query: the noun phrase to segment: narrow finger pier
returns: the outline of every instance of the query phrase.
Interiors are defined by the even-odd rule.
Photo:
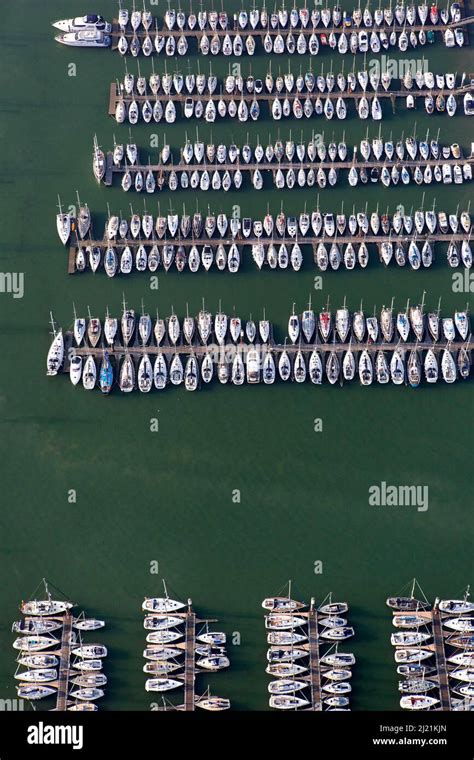
[[[196,707],[213,712],[230,709],[230,701],[225,698],[211,695],[209,687],[202,695],[196,694],[196,676],[200,674],[211,674],[228,667],[230,663],[225,651],[226,634],[222,632],[211,632],[208,624],[218,622],[214,619],[199,619],[193,608],[191,598],[186,603],[170,598],[164,581],[164,597],[146,597],[141,608],[145,612],[144,627],[147,632],[146,643],[143,655],[146,661],[143,670],[147,675],[145,686],[146,692],[161,693],[163,701],[161,705],[153,704],[151,709],[165,711],[171,710],[186,711],[194,711]],[[184,702],[180,704],[174,704],[164,698],[164,693],[183,689]]]
[[[18,698],[36,703],[40,699],[55,700],[55,708],[47,707],[56,711],[98,711],[97,700],[104,696],[104,688],[108,678],[102,673],[102,660],[107,654],[107,648],[101,644],[90,644],[82,641],[83,632],[98,630],[105,625],[104,621],[86,617],[84,612],[75,614],[70,610],[77,605],[66,599],[52,598],[47,581],[43,579],[44,593],[39,599],[35,598],[21,603],[20,610],[23,616],[20,620],[13,623],[12,631],[18,634],[12,646],[18,653],[15,679],[20,682],[17,688]]]
[[[286,595],[267,598],[262,602],[262,607],[269,612],[265,617],[268,644],[266,672],[274,678],[268,685],[270,707],[281,710],[348,711],[352,672],[351,667],[356,663],[353,653],[339,651],[339,644],[354,636],[354,630],[343,615],[349,610],[346,602],[333,602],[331,593],[318,605],[313,597],[306,612],[307,603],[291,598],[291,580]]]
[[[394,647],[398,674],[403,677],[398,687],[401,694],[400,705],[403,709],[431,711],[474,711],[474,603],[469,601],[469,586],[461,599],[437,599],[431,605],[414,578],[409,596],[388,597],[387,604],[393,611],[393,624],[397,630],[391,636],[391,642]]]

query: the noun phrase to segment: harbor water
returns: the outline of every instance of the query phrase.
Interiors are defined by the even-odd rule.
[[[16,697],[10,628],[20,600],[29,597],[43,576],[88,612],[108,622],[100,637],[108,649],[106,710],[148,710],[153,699],[144,691],[142,597],[161,594],[164,576],[171,596],[192,600],[199,615],[218,618],[228,637],[231,668],[198,684],[230,699],[235,710],[268,709],[265,633],[261,600],[280,591],[291,577],[295,598],[322,600],[328,592],[348,603],[356,636],[344,649],[356,653],[351,709],[398,709],[397,677],[389,637],[393,625],[384,598],[401,592],[415,575],[431,602],[437,596],[458,598],[473,576],[470,476],[472,381],[418,387],[286,384],[233,387],[215,382],[193,394],[171,386],[164,394],[102,394],[72,387],[67,376],[48,378],[45,374],[50,309],[62,329],[71,329],[74,303],[79,316],[120,315],[122,299],[139,312],[142,300],[149,314],[198,314],[203,297],[207,308],[258,320],[264,312],[275,327],[275,339],[282,343],[293,302],[300,314],[311,296],[313,308],[349,306],[369,314],[394,300],[394,310],[422,302],[448,316],[472,300],[470,291],[455,293],[444,244],[436,244],[436,259],[431,269],[417,272],[371,261],[367,270],[325,272],[320,283],[307,246],[302,271],[258,271],[248,256],[239,273],[159,271],[157,291],[145,273],[110,280],[102,273],[67,276],[67,253],[56,236],[55,217],[58,192],[64,208],[76,202],[76,189],[92,211],[95,233],[101,235],[107,213],[143,213],[144,199],[150,213],[196,211],[263,218],[267,210],[295,215],[316,205],[317,189],[252,191],[247,180],[240,192],[124,194],[117,181],[111,189],[96,185],[91,168],[94,133],[104,151],[128,139],[128,128],[107,116],[110,83],[124,75],[124,63],[117,51],[68,49],[55,43],[50,21],[92,11],[115,18],[118,6],[111,0],[98,0],[91,9],[74,0],[20,0],[3,8],[0,125],[3,149],[1,176],[0,271],[24,275],[24,293],[0,292],[0,394],[2,506],[0,520],[0,699]],[[394,211],[401,204],[408,214],[421,206],[452,212],[467,209],[473,186],[350,187],[344,180],[318,194],[321,211]],[[356,145],[368,130],[351,108],[346,121],[262,119],[246,124],[220,119],[211,126],[199,121],[199,137],[205,142],[266,143],[270,139],[310,140],[312,132]],[[469,155],[472,127],[459,104],[456,116],[426,115],[420,98],[417,110],[408,112],[400,100],[395,115],[388,100],[383,102],[382,138],[396,140],[409,135],[439,137],[441,144],[458,142]],[[154,136],[177,152],[187,136],[194,141],[197,122],[179,117],[175,125],[139,123],[132,133],[145,163],[157,156]],[[446,50],[438,34],[436,42],[409,55],[433,73],[474,71],[473,48]],[[428,487],[428,507],[370,505],[368,489],[381,484]],[[354,58],[325,52],[316,57],[271,57],[272,71],[338,71],[352,68]],[[212,71],[221,78],[229,72],[229,59],[197,56],[194,49],[184,60],[153,56],[155,71]],[[260,51],[253,59],[245,55],[238,61],[243,75],[265,76],[270,59]],[[151,74],[151,60],[140,57],[141,74]],[[369,137],[378,135],[380,125],[370,122]],[[137,61],[127,56],[129,70],[137,74]],[[235,0],[224,4],[228,12],[241,8]],[[162,17],[164,2],[150,9]]]

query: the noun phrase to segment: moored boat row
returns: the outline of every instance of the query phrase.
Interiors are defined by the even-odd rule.
[[[215,75],[165,73],[161,76],[153,72],[148,80],[139,73],[137,77],[127,71],[122,82],[113,85],[112,95],[115,105],[111,114],[119,124],[126,122],[134,126],[140,119],[147,123],[175,123],[181,103],[181,114],[186,118],[202,119],[209,124],[226,117],[235,118],[241,122],[256,121],[262,116],[261,105],[274,121],[290,117],[297,119],[319,117],[345,119],[351,100],[359,118],[380,121],[383,116],[381,99],[390,97],[393,111],[394,97],[404,98],[407,109],[417,108],[417,97],[422,99],[425,110],[428,114],[445,112],[453,117],[458,109],[457,94],[463,96],[464,113],[469,116],[473,101],[472,87],[464,74],[460,78],[459,89],[456,89],[456,73],[436,74],[419,70],[413,72],[409,67],[402,79],[394,81],[388,72],[360,70],[356,72],[316,75],[311,71],[295,76],[290,72],[274,77],[269,71],[264,79],[230,74],[221,81]]]
[[[353,689],[350,682],[352,675],[351,667],[355,664],[354,654],[339,651],[339,644],[354,636],[354,630],[347,622],[348,603],[334,602],[330,593],[317,608],[313,597],[308,612],[304,611],[308,605],[292,598],[290,581],[287,595],[268,598],[263,601],[262,606],[269,613],[264,616],[268,643],[266,672],[274,679],[268,685],[270,707],[281,710],[294,710],[303,709],[323,711],[349,710],[349,695]]]
[[[315,208],[303,211],[298,215],[288,215],[282,210],[275,216],[268,213],[262,218],[243,217],[208,211],[207,215],[196,212],[192,215],[188,214],[184,206],[182,215],[171,212],[163,216],[159,208],[156,217],[145,209],[143,214],[134,213],[131,207],[131,217],[108,213],[103,232],[103,241],[114,242],[185,240],[201,242],[219,239],[244,241],[249,238],[269,241],[275,239],[333,238],[343,242],[345,237],[403,237],[431,235],[441,235],[448,237],[461,233],[469,237],[472,231],[470,211],[450,213],[420,208],[410,215],[399,208],[392,215],[388,213],[357,211],[354,206],[351,214],[345,214],[342,207],[339,213],[320,211],[318,202]],[[85,241],[89,233],[92,239],[93,234],[89,212],[87,226],[81,226],[81,220],[60,212],[57,216],[57,230],[62,243],[66,246],[72,237]]]
[[[23,618],[13,623],[12,631],[19,634],[12,645],[18,652],[18,667],[14,677],[21,683],[16,687],[20,699],[35,701],[49,697],[56,697],[56,710],[81,711],[97,711],[96,701],[103,696],[107,678],[101,671],[103,658],[107,655],[107,648],[101,644],[85,644],[82,639],[83,633],[100,629],[105,625],[104,621],[88,617],[82,612],[74,615],[71,611],[75,604],[66,600],[53,600],[47,584],[44,580],[45,597],[21,603],[20,608]]]
[[[363,386],[373,383],[418,386],[424,378],[430,385],[442,378],[447,384],[470,377],[470,320],[467,311],[457,311],[454,316],[440,319],[439,310],[425,315],[423,303],[395,313],[392,306],[383,308],[380,315],[366,316],[362,309],[351,314],[345,305],[333,314],[328,307],[317,315],[309,306],[300,316],[293,309],[288,322],[289,341],[278,345],[272,342],[272,327],[265,317],[256,324],[252,319],[244,323],[235,315],[229,318],[221,309],[215,317],[203,307],[195,319],[187,315],[182,323],[174,312],[167,320],[157,317],[155,323],[144,310],[138,320],[134,311],[125,307],[120,321],[107,315],[103,326],[98,318],[75,318],[74,331],[75,348],[71,347],[68,369],[73,386],[81,382],[87,391],[99,386],[107,395],[116,380],[121,392],[131,392],[136,387],[143,392],[182,384],[191,392],[216,377],[222,383],[273,384],[277,379],[319,385],[326,379],[332,385],[358,379]],[[57,374],[63,367],[55,359],[59,339],[64,353],[64,335],[60,331],[55,333],[47,364],[48,374]]]
[[[397,685],[401,694],[400,707],[409,710],[437,710],[474,711],[474,604],[469,601],[469,586],[463,599],[436,600],[433,607],[424,596],[421,600],[414,597],[416,583],[414,579],[410,596],[389,597],[386,604],[393,610],[393,624],[397,630],[391,636],[391,644],[395,647],[394,654],[398,674],[403,677]],[[442,677],[445,670],[447,675],[447,681]]]
[[[261,8],[254,7],[249,10],[242,8],[238,13],[230,14],[223,10],[219,11],[202,8],[196,15],[191,9],[188,15],[180,9],[168,8],[160,22],[144,7],[143,12],[134,7],[131,13],[120,5],[118,25],[122,32],[145,33],[155,26],[171,32],[188,30],[222,32],[239,30],[245,32],[285,29],[293,29],[310,30],[314,27],[323,29],[354,28],[412,27],[457,24],[462,20],[462,10],[459,3],[448,3],[446,7],[439,8],[435,2],[429,4],[424,2],[420,4],[397,3],[393,9],[391,4],[384,8],[380,6],[373,11],[368,6],[363,10],[359,5],[351,11],[341,9],[340,5],[318,7],[311,10],[305,5],[298,8],[296,4],[289,10],[282,6],[270,12],[264,3]],[[57,28],[69,30],[76,19],[63,22],[56,22]]]
[[[371,90],[375,93],[408,91],[416,94],[440,91],[456,91],[465,87],[471,89],[467,75],[447,72],[443,74],[426,71],[423,67],[413,70],[410,65],[401,79],[395,78],[388,70],[379,72],[377,68],[335,73],[331,70],[327,73],[315,74],[312,70],[294,75],[291,70],[286,73],[275,75],[269,70],[263,79],[248,76],[229,74],[222,79],[211,73],[209,75],[189,73],[185,75],[178,72],[159,74],[153,71],[148,79],[139,72],[135,75],[127,70],[123,79],[118,84],[119,97],[142,99],[151,95],[156,97],[191,96],[217,97],[219,93],[226,96],[249,96],[324,95],[364,93]]]
[[[193,143],[188,140],[180,150],[181,158],[179,164],[174,165],[170,146],[165,144],[159,155],[159,163],[154,165],[149,161],[148,166],[140,163],[137,146],[116,144],[110,156],[110,172],[105,178],[105,155],[95,145],[93,156],[93,170],[97,180],[111,185],[113,174],[122,174],[121,184],[124,191],[153,193],[166,187],[172,191],[191,189],[204,191],[240,189],[247,173],[255,190],[263,190],[265,173],[271,172],[274,186],[279,189],[316,186],[322,189],[337,184],[341,170],[351,188],[361,184],[381,183],[385,187],[414,184],[419,185],[435,183],[458,184],[472,180],[472,155],[464,159],[459,143],[443,146],[436,140],[418,140],[413,136],[394,142],[375,138],[371,141],[364,139],[349,151],[345,141],[326,143],[318,137],[308,143],[279,140],[264,147],[260,142],[255,147],[245,144],[240,148],[236,145],[206,145],[198,140]]]
[[[303,249],[306,241],[312,244],[314,261],[321,271],[343,267],[348,271],[358,265],[365,269],[369,262],[369,245],[376,244],[379,260],[387,266],[393,261],[399,266],[409,265],[414,270],[431,266],[434,258],[434,242],[447,236],[447,261],[451,267],[463,266],[469,269],[472,265],[472,254],[470,242],[471,220],[469,211],[451,214],[441,211],[419,209],[413,214],[402,213],[399,208],[393,215],[352,211],[351,215],[320,212],[319,208],[301,213],[297,216],[286,216],[283,210],[275,217],[267,213],[263,219],[208,213],[205,217],[196,211],[195,215],[170,213],[165,216],[158,211],[156,218],[145,209],[142,215],[133,212],[130,218],[108,213],[102,240],[92,240],[91,219],[87,206],[82,206],[78,220],[60,212],[57,216],[58,235],[64,244],[68,243],[74,230],[77,241],[75,256],[75,271],[81,272],[89,268],[95,273],[101,265],[110,277],[133,272],[155,272],[159,269],[196,272],[202,267],[207,271],[214,266],[221,271],[237,272],[243,259],[243,250],[250,246],[252,258],[259,269],[267,265],[272,269],[286,269],[290,266],[297,272],[303,265]],[[85,215],[87,219],[87,226],[82,222]],[[85,239],[88,231],[91,239]]]
[[[145,614],[144,627],[147,632],[143,656],[146,661],[143,670],[147,677],[145,684],[145,691],[162,694],[184,687],[184,705],[167,707],[163,699],[163,709],[192,710],[196,707],[214,712],[230,709],[230,701],[225,698],[211,695],[209,690],[202,695],[195,695],[195,677],[201,673],[212,673],[229,667],[230,663],[225,651],[226,633],[209,631],[209,621],[198,619],[192,607],[192,601],[188,599],[187,604],[169,597],[164,581],[164,597],[145,597],[142,608]]]

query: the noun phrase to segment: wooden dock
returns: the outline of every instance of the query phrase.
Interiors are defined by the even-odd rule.
[[[186,614],[185,631],[185,664],[184,687],[184,711],[194,711],[195,707],[195,656],[196,634],[196,616],[190,605]]]
[[[439,682],[440,706],[440,711],[451,711],[451,703],[448,672],[447,667],[445,651],[444,635],[441,622],[442,617],[439,609],[436,606],[431,613],[435,656],[436,665]]]
[[[309,652],[309,664],[311,695],[311,710],[316,711],[322,711],[321,674],[319,652],[318,614],[315,606],[312,604],[308,616],[308,630]]]
[[[201,31],[197,26],[192,31],[188,28],[181,29],[175,28],[171,30],[164,26],[164,21],[154,18],[148,33],[141,27],[134,33],[129,25],[124,33],[120,29],[117,18],[113,20],[111,33],[114,50],[122,33],[130,43],[135,34],[140,40],[147,36],[154,38],[157,30],[161,36],[178,38],[182,36],[186,38],[194,38],[199,41],[205,33],[209,39],[215,36],[222,38],[227,35],[232,39],[239,34],[243,40],[250,36],[258,39],[263,43],[264,38],[267,34],[274,38],[280,33],[284,39],[291,33],[296,39],[300,33],[309,38],[314,32],[319,38],[323,35],[327,37],[332,33],[339,35],[344,32],[348,37],[354,31],[358,33],[365,31],[369,36],[372,31],[379,32],[383,30],[389,33],[393,32],[400,33],[404,31],[408,33],[412,31],[417,32],[423,31],[444,32],[448,29],[452,29],[466,27],[474,23],[474,16],[463,17],[459,21],[446,24],[436,24],[426,23],[422,25],[418,23],[411,26],[407,24],[400,25],[396,22],[388,26],[385,21],[378,27],[351,26],[345,29],[342,24],[338,26],[330,25],[326,27],[322,24],[314,27],[310,23],[304,28],[300,24],[295,28],[290,28],[289,24],[284,28],[259,28],[253,29],[249,24],[244,30],[238,27],[236,16],[233,19],[229,16],[229,28],[224,30],[219,27],[213,30],[208,27]],[[327,48],[330,52],[338,52],[332,50],[328,45]],[[321,45],[320,51],[326,47]],[[407,52],[412,50],[411,46]],[[153,52],[157,54],[154,47]]]
[[[102,239],[89,239],[81,240],[77,239],[75,244],[69,247],[67,261],[67,274],[74,274],[78,273],[76,266],[77,253],[79,249],[85,250],[89,246],[100,248],[103,253],[109,247],[113,247],[117,251],[121,251],[128,246],[133,252],[139,245],[143,245],[148,254],[152,247],[156,245],[159,250],[168,245],[181,246],[186,250],[193,246],[202,247],[206,245],[215,251],[221,244],[228,248],[233,244],[237,244],[241,257],[243,250],[260,243],[267,247],[272,244],[277,247],[285,243],[289,251],[294,244],[298,242],[303,252],[306,246],[311,246],[314,263],[317,267],[317,246],[322,243],[329,247],[333,243],[343,246],[348,244],[357,245],[363,244],[379,247],[385,242],[408,244],[413,239],[420,247],[426,240],[431,244],[438,242],[462,242],[470,237],[467,233],[448,234],[438,233],[373,235],[335,235],[331,237],[324,235],[317,238],[313,236],[277,237],[272,238],[264,237],[259,238],[253,237],[245,238],[240,234],[234,238],[230,237],[220,238],[163,238],[137,239],[129,238],[112,240]],[[161,262],[156,273],[166,273]],[[173,264],[168,271],[179,272]],[[269,265],[265,260],[262,269],[267,269]],[[105,272],[102,263],[98,271]],[[85,271],[90,270],[87,262]],[[145,274],[152,274],[147,268]],[[347,270],[341,265],[342,271]],[[118,271],[116,276],[121,276]],[[228,272],[227,268],[222,272]],[[249,257],[253,259],[250,252]]]
[[[467,157],[441,159],[435,159],[431,158],[414,160],[407,158],[402,160],[394,157],[391,161],[358,159],[358,150],[356,147],[353,159],[344,161],[338,160],[311,161],[307,159],[300,161],[296,160],[290,161],[257,162],[213,163],[206,162],[186,164],[182,159],[179,163],[155,164],[137,164],[125,166],[115,166],[112,159],[111,175],[123,175],[127,169],[134,176],[139,170],[144,174],[150,170],[166,178],[173,171],[178,174],[185,171],[190,174],[195,171],[200,174],[206,171],[211,172],[217,170],[223,173],[227,171],[232,173],[239,169],[243,174],[257,171],[274,173],[279,169],[286,171],[293,169],[296,173],[301,169],[307,170],[311,169],[315,171],[322,169],[327,171],[331,169],[340,170],[349,170],[353,167],[359,168],[365,168],[369,173],[371,169],[377,169],[397,167],[415,168],[434,167],[441,164],[455,165],[474,164],[474,155]],[[112,184],[109,167],[109,161],[107,161],[107,169],[105,177],[105,185]]]
[[[58,676],[58,688],[56,706],[56,711],[64,711],[67,709],[70,668],[71,644],[71,639],[73,616],[69,614],[65,614],[63,618],[63,629],[62,631],[60,657]]]
[[[187,612],[174,611],[170,614],[179,618],[184,625],[184,641],[170,645],[184,652],[184,663],[181,667],[185,672],[177,671],[169,677],[182,680],[184,689],[184,702],[179,705],[163,702],[162,706],[155,707],[156,711],[169,711],[173,710],[191,712],[195,711],[196,701],[196,676],[202,673],[210,674],[210,672],[196,666],[196,626],[203,624],[217,623],[217,619],[211,618],[200,619],[193,609],[191,598],[187,600]],[[171,613],[154,613],[149,612],[145,614],[152,614],[158,617],[165,617]]]
[[[401,342],[396,335],[391,343],[380,340],[375,343],[360,343],[356,341],[343,343],[323,343],[318,336],[312,343],[277,343],[272,340],[265,344],[231,343],[230,339],[222,346],[210,340],[205,346],[196,339],[190,344],[180,342],[176,345],[170,344],[167,337],[159,346],[152,344],[144,346],[139,344],[136,336],[133,343],[125,346],[117,342],[112,346],[101,345],[94,348],[87,345],[75,346],[72,332],[68,331],[65,335],[65,355],[94,356],[97,360],[101,360],[106,350],[110,358],[119,361],[128,354],[138,362],[145,353],[151,357],[161,354],[171,359],[176,354],[184,356],[193,355],[200,359],[209,353],[214,354],[216,360],[224,360],[232,347],[235,353],[239,352],[243,353],[253,346],[265,353],[270,352],[277,356],[285,351],[292,357],[299,351],[304,355],[309,356],[315,349],[324,355],[334,352],[341,355],[350,350],[356,355],[366,350],[371,354],[376,354],[379,350],[392,351],[398,348],[405,353],[415,350],[422,352],[430,349],[439,355],[446,347],[455,352],[463,347],[468,351],[474,350],[474,336],[468,341],[457,340],[448,344],[444,339],[434,344],[432,340]],[[63,373],[69,373],[69,361],[65,360],[62,369]]]
[[[298,98],[302,105],[308,98],[313,105],[318,99],[324,102],[329,100],[334,103],[341,97],[345,100],[358,101],[365,96],[370,103],[376,95],[378,99],[395,101],[396,99],[405,98],[410,94],[416,97],[426,97],[429,93],[435,99],[439,95],[447,98],[450,94],[457,96],[474,91],[474,87],[470,84],[455,88],[453,90],[436,88],[432,90],[414,88],[408,89],[401,87],[395,90],[363,91],[350,92],[335,90],[328,92],[313,91],[272,93],[263,92],[259,93],[238,93],[230,94],[223,91],[223,82],[219,83],[212,96],[207,91],[200,95],[195,92],[191,94],[185,93],[167,95],[160,93],[155,96],[151,94],[129,96],[119,91],[116,82],[110,84],[108,114],[115,118],[117,103],[122,100],[127,107],[134,101],[141,105],[148,100],[153,105],[157,100],[165,104],[170,101],[183,106],[186,100],[201,101],[206,104],[211,100],[216,107],[220,100],[227,103],[233,100],[239,103],[243,100],[249,107],[254,100],[267,105],[271,117],[271,104],[277,97],[282,103],[285,98],[292,104]],[[310,118],[325,118],[323,113],[320,117],[313,112]],[[282,121],[293,116],[293,111],[289,117],[282,116]],[[215,119],[221,121],[222,117],[217,114]],[[335,115],[334,121],[339,121]],[[302,121],[308,120],[305,116]],[[249,117],[249,123],[253,122]],[[162,122],[166,123],[163,117]]]

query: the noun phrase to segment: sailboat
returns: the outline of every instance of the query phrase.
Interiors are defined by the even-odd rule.
[[[99,184],[105,176],[106,166],[105,154],[100,148],[97,141],[97,137],[95,134],[94,138],[93,153],[93,172],[96,179]]]
[[[64,337],[61,329],[56,331],[54,324],[53,318],[51,313],[51,320],[53,339],[48,352],[47,359],[47,375],[52,376],[57,375],[63,364],[64,358]]]
[[[53,600],[49,590],[47,581],[43,579],[46,594],[46,598],[38,600],[36,599],[20,603],[20,610],[24,616],[48,616],[50,617],[59,615],[66,612],[71,609],[74,605],[72,602],[67,601]]]
[[[138,381],[138,387],[141,392],[146,393],[150,391],[153,384],[153,372],[151,362],[148,355],[144,354],[141,358],[138,367],[137,377]]]
[[[89,354],[84,362],[84,366],[82,376],[82,380],[84,389],[89,390],[93,390],[95,387],[97,379],[97,369],[94,357],[93,355]]]
[[[270,325],[269,321],[265,318],[265,310],[264,308],[263,319],[259,321],[259,332],[262,343],[264,344],[268,343],[270,335]]]
[[[409,383],[412,388],[416,387],[420,384],[421,380],[421,362],[419,353],[417,349],[413,349],[410,353],[409,358],[407,364],[407,374]]]
[[[349,347],[349,350],[345,353],[342,364],[342,371],[344,380],[350,381],[354,378],[356,371],[356,362],[352,351]]]
[[[198,385],[199,376],[199,372],[196,357],[192,353],[188,358],[186,362],[184,373],[184,382],[186,390],[193,391],[197,389]]]
[[[58,204],[59,212],[56,216],[56,221],[57,231],[61,241],[65,246],[70,238],[71,230],[71,217],[69,213],[62,213],[61,202],[58,194]]]
[[[372,384],[373,378],[373,369],[372,360],[370,355],[367,349],[364,349],[361,353],[359,360],[359,365],[358,369],[359,373],[359,378],[362,385],[368,385]]]
[[[291,341],[294,345],[297,341],[299,336],[300,331],[300,327],[299,318],[295,313],[295,304],[293,304],[293,309],[292,314],[289,319],[288,326],[288,333]]]
[[[336,310],[335,322],[336,330],[338,336],[341,343],[345,343],[349,334],[350,324],[349,312],[344,301],[344,306],[341,308]]]
[[[155,359],[153,373],[154,383],[156,390],[160,390],[165,389],[168,377],[168,373],[166,361],[164,354],[158,353]]]
[[[135,329],[136,320],[135,315],[135,311],[132,309],[127,309],[126,306],[125,300],[123,300],[123,310],[121,320],[121,329],[123,341],[125,346],[128,346],[132,339]]]
[[[210,336],[212,328],[212,316],[205,308],[203,298],[202,308],[197,317],[197,322],[199,335],[203,344],[207,344],[207,342]]]
[[[417,584],[416,578],[413,578],[410,596],[404,596],[388,597],[386,601],[387,606],[394,610],[406,612],[429,609],[429,605],[427,601],[418,600],[414,595]]]
[[[119,387],[122,392],[132,392],[135,386],[135,366],[131,356],[127,353],[125,356],[120,369],[119,380]]]
[[[78,318],[75,309],[75,305],[73,305],[74,315],[74,319],[73,332],[75,341],[77,346],[80,346],[84,338],[86,330],[86,320],[83,318]]]

